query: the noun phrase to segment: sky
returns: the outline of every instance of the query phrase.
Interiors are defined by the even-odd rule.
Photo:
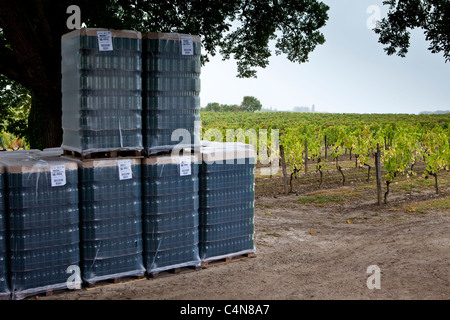
[[[237,66],[234,60],[223,61],[220,53],[213,57],[201,69],[201,106],[205,107],[209,102],[217,102],[223,104],[240,104],[244,96],[253,96],[259,99],[264,108],[272,108],[281,111],[290,111],[297,106],[315,106],[315,112],[352,113],[418,113],[422,111],[450,110],[450,62],[446,63],[442,54],[434,54],[430,52],[422,30],[412,30],[410,46],[406,59],[395,55],[389,56],[383,50],[384,46],[378,42],[378,36],[367,26],[373,22],[378,12],[373,8],[378,8],[382,19],[388,13],[388,7],[382,5],[383,0],[321,0],[330,7],[328,24],[320,30],[325,34],[326,44],[317,47],[309,56],[309,62],[302,64],[290,62],[284,54],[277,56],[273,53],[268,67],[258,69],[257,78],[245,79],[237,78]]]

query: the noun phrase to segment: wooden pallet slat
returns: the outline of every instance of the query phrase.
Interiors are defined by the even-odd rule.
[[[112,158],[125,157],[127,158],[142,157],[142,152],[137,150],[118,150],[106,151],[94,152],[86,154],[80,153],[75,151],[67,150],[63,150],[63,156],[71,157],[83,160],[101,159]]]
[[[130,283],[138,281],[145,280],[146,278],[145,276],[141,275],[137,276],[135,276],[117,277],[98,281],[94,283],[84,283],[84,286],[86,290],[88,290],[107,287],[110,286],[120,284]]]
[[[216,259],[214,259],[206,261],[202,261],[201,266],[202,269],[209,267],[210,265],[214,265],[232,262],[237,261],[248,258],[255,258],[256,254],[253,252],[249,252],[239,255],[232,255]]]
[[[157,278],[161,276],[165,276],[174,274],[178,274],[192,271],[196,271],[201,270],[201,266],[184,266],[182,267],[177,267],[161,271],[148,272],[148,277],[151,278]]]

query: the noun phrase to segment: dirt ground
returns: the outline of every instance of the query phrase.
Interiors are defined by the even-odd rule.
[[[212,265],[200,270],[117,284],[112,284],[72,291],[61,291],[49,296],[30,297],[29,299],[56,300],[95,300],[99,299],[166,300],[184,299],[191,300],[227,299],[300,300],[346,299],[357,300],[377,299],[390,300],[446,300],[450,299],[450,173],[442,173],[440,179],[440,194],[436,196],[432,181],[419,176],[411,180],[405,178],[392,186],[388,205],[376,205],[375,182],[366,183],[366,169],[352,169],[349,163],[346,185],[342,186],[340,182],[341,175],[331,169],[324,171],[324,182],[321,189],[317,188],[317,173],[312,173],[294,180],[293,192],[287,195],[283,194],[283,184],[280,175],[272,177],[256,177],[255,232],[256,257]],[[379,266],[380,289],[367,287],[367,280],[373,274],[367,272],[368,266]]]

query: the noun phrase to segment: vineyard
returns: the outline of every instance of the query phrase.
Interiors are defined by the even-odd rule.
[[[320,189],[327,178],[326,173],[332,171],[340,173],[342,186],[352,182],[347,173],[353,172],[349,166],[351,160],[358,172],[365,171],[365,182],[376,181],[377,204],[388,203],[391,185],[399,179],[417,177],[433,180],[435,192],[439,193],[439,175],[450,170],[450,115],[362,114],[327,114],[282,112],[268,113],[222,113],[202,111],[201,115],[202,125],[202,137],[207,140],[242,141],[253,144],[260,154],[266,157],[269,153],[272,161],[280,161],[283,175],[283,189],[286,194],[294,192],[293,181],[301,179],[300,176],[310,173],[317,175],[317,179],[310,181],[315,188]],[[279,139],[278,144],[272,147],[275,142],[272,133],[276,133]],[[258,149],[267,141],[267,151]]]

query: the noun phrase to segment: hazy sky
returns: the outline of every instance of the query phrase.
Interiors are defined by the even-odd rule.
[[[271,107],[280,110],[291,110],[296,106],[315,106],[316,111],[347,113],[417,113],[421,111],[450,110],[450,63],[445,63],[442,54],[432,54],[429,50],[422,30],[413,30],[411,37],[411,45],[406,58],[386,55],[375,33],[367,27],[367,23],[373,21],[375,11],[367,9],[371,6],[378,6],[381,10],[381,17],[385,17],[388,7],[382,5],[382,0],[322,0],[330,6],[328,24],[322,29],[327,42],[310,54],[309,62],[302,64],[292,63],[283,55],[270,57],[270,66],[264,69],[258,69],[257,79],[241,79],[236,77],[237,69],[235,60],[222,61],[220,53],[202,68],[201,83],[201,107],[212,101],[227,104],[239,104],[246,95],[258,97],[265,109]]]

